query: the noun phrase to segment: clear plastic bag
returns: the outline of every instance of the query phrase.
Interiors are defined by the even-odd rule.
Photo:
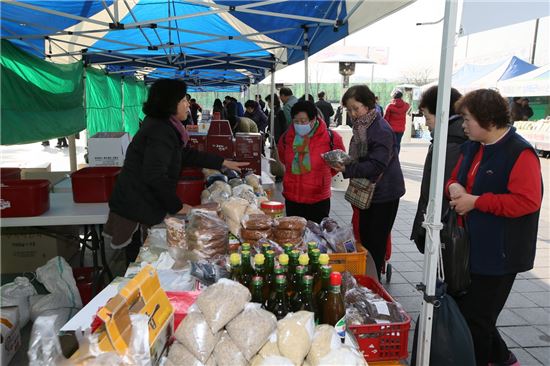
[[[336,365],[349,366],[368,366],[362,354],[357,350],[346,345],[343,345],[339,348],[335,349],[330,352],[325,356],[319,360],[318,366],[332,366]]]
[[[175,247],[184,249],[188,249],[187,248],[185,237],[185,221],[175,217],[170,217],[163,219],[166,226],[166,240],[169,247]]]
[[[237,282],[226,279],[221,279],[215,284],[204,290],[198,298],[196,304],[200,309],[213,332],[217,332],[238,315],[244,308],[246,304],[251,299],[251,295],[248,289]]]
[[[322,157],[328,165],[332,168],[334,168],[339,164],[347,165],[351,163],[352,161],[351,157],[344,151],[339,149],[329,151],[325,153],[321,154]]]
[[[197,259],[209,259],[219,255],[223,255],[227,253],[229,240],[228,237],[229,230],[224,221],[218,218],[216,214],[209,211],[192,209],[189,215],[189,223],[186,229],[186,237],[188,246],[193,256]]]
[[[29,346],[28,350],[29,366],[47,366],[70,365],[63,355],[57,334],[55,328],[56,316],[45,316],[43,317],[38,317],[34,322],[31,334]]]
[[[189,308],[187,316],[182,321],[175,333],[175,338],[198,360],[203,363],[207,361],[219,340],[221,333],[212,331],[204,316],[195,304]]]
[[[339,336],[334,327],[326,324],[316,326],[315,332],[310,350],[307,356],[307,360],[311,366],[317,366],[321,358],[325,356],[333,350],[340,348],[342,344]]]
[[[28,322],[30,318],[30,305],[29,298],[37,294],[36,290],[27,277],[16,277],[13,282],[3,285],[0,289],[0,302],[3,307],[12,306],[18,306],[20,328],[23,328]]]
[[[341,226],[331,218],[326,218],[322,220],[320,227],[323,229],[323,236],[333,251],[339,253],[349,253],[356,252],[355,239],[353,231],[353,227],[350,225]]]
[[[235,343],[226,331],[223,331],[222,335],[220,339],[213,352],[213,356],[218,366],[247,366],[248,362],[243,354],[239,349]]]
[[[260,177],[250,172],[245,177],[245,182],[254,189],[261,188]]]
[[[257,198],[255,193],[253,187],[247,184],[243,184],[233,188],[232,192],[232,196],[235,197],[241,198],[246,200],[249,204],[257,206]]]
[[[301,365],[308,353],[310,349],[314,334],[315,325],[314,322],[314,315],[312,312],[302,311],[289,314],[283,319],[278,322],[277,329],[277,341],[279,350],[281,355],[289,359],[296,365]]]
[[[185,346],[180,343],[176,342],[170,347],[167,359],[164,364],[164,366],[170,366],[172,365],[177,366],[181,365],[190,366],[206,366],[215,365],[214,357],[211,355],[205,363],[203,363],[196,358]]]
[[[200,260],[196,262],[191,262],[191,275],[207,286],[211,285],[217,282],[222,278],[229,278],[230,274],[225,268],[209,261],[205,260]]]
[[[247,360],[250,360],[262,347],[268,340],[271,334],[277,328],[277,321],[275,315],[268,311],[261,308],[261,304],[252,303],[248,303],[243,311],[225,326],[227,331],[237,346],[241,351]]]

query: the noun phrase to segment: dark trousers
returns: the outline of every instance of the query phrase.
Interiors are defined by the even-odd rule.
[[[456,300],[457,303],[470,329],[474,344],[476,364],[486,366],[489,362],[496,363],[503,363],[508,360],[510,352],[498,331],[496,327],[497,318],[502,310],[511,290],[516,274],[496,276],[491,276],[471,274],[471,284],[468,293]]]
[[[402,133],[394,132],[396,138],[396,142],[398,150],[398,154],[400,151],[400,147],[402,138],[404,134],[405,133]]]
[[[376,268],[378,278],[380,278],[380,274],[385,262],[385,255],[388,236],[391,232],[397,212],[399,204],[399,199],[393,201],[381,203],[372,203],[368,209],[364,210],[359,210],[359,231],[362,245],[368,250],[368,254],[373,258]]]
[[[315,222],[319,224],[323,218],[328,217],[330,212],[330,198],[313,204],[308,204],[300,203],[288,200],[285,201],[286,209],[286,216],[300,216]]]
[[[132,237],[131,242],[124,248],[126,257],[126,264],[127,266],[135,261],[139,253],[141,247],[147,236],[147,227],[141,225],[135,232]]]

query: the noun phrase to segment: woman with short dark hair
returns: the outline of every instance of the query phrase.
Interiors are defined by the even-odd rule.
[[[332,177],[336,172],[327,165],[321,155],[333,149],[345,150],[342,139],[334,130],[331,136],[324,122],[317,118],[317,109],[313,103],[305,101],[299,101],[291,107],[292,124],[280,138],[277,146],[281,163],[285,166],[285,173],[283,179],[283,195],[285,199],[287,216],[300,216],[312,221],[320,223],[322,219],[329,216],[330,210],[331,185]]]
[[[393,226],[397,212],[400,198],[405,192],[404,180],[399,161],[397,144],[395,136],[390,126],[377,111],[375,107],[376,102],[374,93],[365,85],[358,85],[350,87],[342,99],[342,103],[347,109],[353,122],[353,136],[350,143],[349,153],[352,159],[352,163],[338,167],[343,174],[344,178],[367,178],[376,185],[370,207],[362,210],[355,208],[359,216],[359,231],[361,243],[368,251],[375,263],[378,277],[384,264],[387,240]]]
[[[455,112],[455,103],[460,99],[461,95],[456,89],[451,87],[446,151],[444,181],[448,180],[454,167],[458,160],[460,153],[460,146],[467,140],[462,127],[463,120],[461,116]],[[428,149],[424,165],[419,199],[410,239],[414,241],[419,251],[424,254],[426,231],[422,226],[427,209],[429,196],[433,149],[433,139]],[[436,125],[436,111],[438,86],[432,86],[423,93],[419,104],[419,108],[425,118],[429,130],[432,135]],[[449,201],[444,196],[442,204],[442,216],[447,212],[449,205]]]
[[[146,118],[127,149],[125,161],[109,201],[110,213],[103,233],[110,239],[112,248],[126,248],[127,262],[135,260],[141,246],[140,233],[140,225],[147,227],[160,223],[167,214],[187,213],[190,207],[183,204],[176,194],[176,187],[183,167],[190,166],[218,169],[225,167],[239,171],[241,167],[249,164],[226,160],[214,154],[196,151],[188,146],[189,135],[182,123],[187,117],[189,109],[189,102],[186,96],[187,87],[184,81],[168,79],[159,79],[152,85],[143,108]]]
[[[446,192],[451,200],[450,204],[464,219],[470,243],[470,271],[471,283],[466,294],[456,299],[457,303],[469,326],[473,340],[477,365],[497,364],[502,365],[520,365],[515,356],[509,349],[497,330],[496,323],[509,295],[517,274],[533,268],[537,241],[538,224],[542,199],[542,179],[539,159],[534,148],[509,125],[509,107],[507,102],[498,92],[488,89],[480,89],[467,94],[457,102],[455,108],[462,115],[464,130],[470,140],[461,146],[461,155],[446,185]]]

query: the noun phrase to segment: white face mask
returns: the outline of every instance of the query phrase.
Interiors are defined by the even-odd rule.
[[[305,136],[311,132],[312,128],[311,124],[296,124],[295,122],[294,127],[294,128],[297,134],[301,136]]]

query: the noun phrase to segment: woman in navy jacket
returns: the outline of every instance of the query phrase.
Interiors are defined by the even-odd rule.
[[[471,284],[466,295],[456,300],[469,326],[473,339],[477,365],[520,365],[501,337],[496,327],[497,319],[508,297],[517,273],[533,269],[537,238],[538,223],[542,198],[542,179],[539,159],[533,147],[516,132],[514,127],[509,125],[509,107],[507,101],[494,90],[480,89],[469,93],[457,102],[456,109],[464,118],[464,130],[470,141],[462,145],[460,157],[447,184],[447,192],[451,199],[450,205],[465,219],[470,245],[470,264]]]
[[[361,243],[369,252],[375,263],[379,278],[384,262],[387,240],[393,226],[397,212],[400,198],[405,192],[404,180],[399,161],[397,141],[390,126],[375,109],[375,96],[366,85],[358,85],[349,88],[342,98],[342,103],[347,109],[353,121],[353,134],[349,150],[353,162],[345,166],[340,166],[338,170],[343,172],[344,178],[366,178],[377,183],[369,209],[359,210],[359,230]]]

